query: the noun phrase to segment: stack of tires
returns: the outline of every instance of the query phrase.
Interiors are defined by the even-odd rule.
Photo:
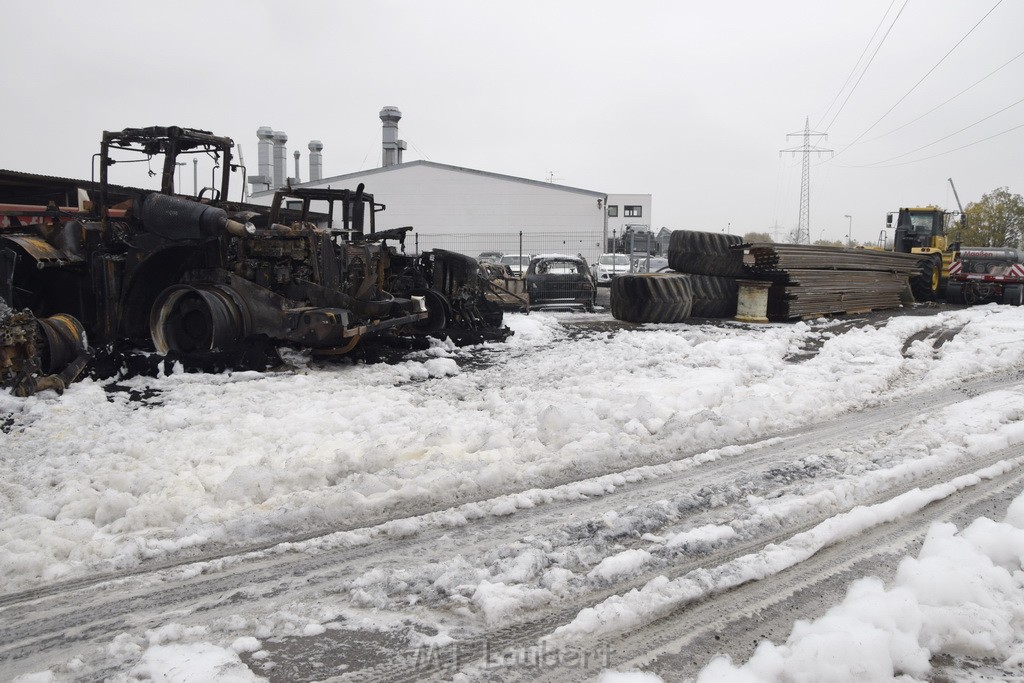
[[[745,275],[741,251],[730,248],[743,242],[741,237],[727,234],[680,230],[672,232],[668,254],[669,266],[675,272],[618,276],[611,283],[611,307],[613,316],[617,319],[630,322],[672,323],[681,322],[689,318],[722,318],[734,316],[736,312],[738,289],[735,278]]]

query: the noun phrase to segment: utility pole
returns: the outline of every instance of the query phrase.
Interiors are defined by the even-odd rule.
[[[811,241],[810,218],[810,168],[809,159],[812,152],[820,155],[824,153],[832,154],[833,150],[823,148],[812,145],[810,141],[812,136],[827,138],[827,134],[814,132],[809,129],[809,116],[805,120],[805,127],[803,131],[787,134],[787,139],[796,136],[802,136],[803,144],[799,146],[780,150],[780,155],[784,153],[801,153],[803,157],[802,162],[802,172],[799,220],[794,242],[800,244],[805,238],[809,245]]]

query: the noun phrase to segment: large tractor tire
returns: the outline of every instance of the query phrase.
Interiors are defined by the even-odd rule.
[[[675,323],[685,321],[691,314],[691,285],[688,277],[677,273],[664,274],[629,274],[616,277],[611,284],[611,309],[613,317],[619,320],[637,323]]]
[[[720,277],[701,275],[689,275],[692,293],[692,303],[691,316],[703,318],[730,318],[736,315],[738,295],[738,286],[735,279],[730,277]]]
[[[922,273],[910,279],[911,287],[915,300],[919,302],[932,301],[941,297],[942,293],[940,287],[942,266],[940,257],[936,256],[921,260]]]
[[[737,277],[745,275],[742,252],[729,248],[743,243],[742,237],[728,234],[681,230],[672,231],[668,253],[669,267],[677,272],[703,275]]]

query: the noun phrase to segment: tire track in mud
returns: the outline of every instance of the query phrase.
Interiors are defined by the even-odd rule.
[[[204,612],[230,608],[233,604],[271,595],[290,587],[296,576],[317,577],[309,590],[316,591],[323,583],[352,576],[386,563],[398,567],[430,555],[440,539],[453,530],[444,524],[437,528],[427,528],[408,539],[382,534],[363,545],[298,553],[285,551],[270,557],[243,558],[222,568],[215,562],[206,568],[194,562],[177,562],[159,571],[173,570],[169,576],[158,577],[155,569],[133,571],[131,575],[143,579],[142,584],[123,578],[97,578],[8,595],[0,612],[8,626],[0,629],[0,660],[21,659],[61,642],[64,646],[83,640],[95,640],[123,629],[126,615],[159,615],[149,624],[155,627],[166,610],[190,604]],[[740,479],[759,485],[758,494],[786,488],[794,480],[774,475],[787,465],[805,457],[810,449],[820,450],[897,436],[918,411],[950,404],[993,388],[1006,388],[1000,379],[963,385],[960,392],[905,400],[908,410],[902,412],[891,405],[841,417],[769,445],[754,447],[741,454],[705,462],[681,463],[688,466],[674,472],[620,485],[598,497],[579,497],[539,504],[506,517],[485,516],[457,528],[460,540],[459,552],[476,556],[529,534],[555,533],[586,542],[586,532],[594,534],[593,520],[608,510],[622,510],[699,491]],[[710,508],[692,504],[671,522],[675,523],[708,514]],[[189,564],[196,576],[182,580],[172,576],[175,569],[186,571]],[[738,497],[753,492],[739,488]]]
[[[638,666],[658,674],[668,681],[692,677],[717,653],[729,653],[737,663],[749,658],[760,640],[768,638],[777,643],[785,642],[796,619],[814,619],[841,601],[849,584],[865,576],[877,576],[888,583],[902,558],[917,551],[932,521],[951,521],[961,528],[981,516],[998,519],[1024,487],[1024,472],[1019,468],[1004,477],[983,482],[970,489],[936,502],[899,522],[881,525],[845,542],[825,548],[814,557],[783,572],[769,584],[763,581],[739,587],[720,597],[703,601],[617,641],[616,645],[629,660],[621,662],[625,667]]]
[[[443,524],[404,539],[382,534],[364,545],[297,553],[286,550],[271,557],[240,558],[226,566],[199,567],[195,560],[178,560],[158,569],[144,566],[124,575],[91,578],[5,596],[0,612],[5,627],[0,628],[0,662],[8,665],[48,651],[61,651],[103,641],[128,628],[150,628],[165,623],[167,612],[184,612],[205,618],[238,610],[238,604],[264,600],[287,590],[290,600],[317,594],[325,585],[389,561],[394,566],[429,555],[439,538],[453,531]],[[920,414],[996,389],[1012,387],[1002,378],[988,378],[963,385],[955,391],[917,395],[785,435],[780,442],[754,447],[741,454],[704,462],[693,462],[675,472],[620,485],[598,497],[586,497],[541,504],[505,517],[482,517],[456,529],[460,537],[475,535],[462,552],[478,553],[547,529],[587,528],[588,521],[607,510],[622,509],[730,481],[740,477],[771,479],[771,471],[805,457],[810,449],[831,449],[867,440],[892,439]],[[574,599],[573,607],[558,609],[556,618],[539,621],[544,629],[585,607],[667,571],[662,565],[611,590]],[[722,552],[691,559],[690,568],[722,561],[734,552],[740,554],[796,532],[792,527],[768,539],[759,537]],[[528,643],[520,635],[499,637],[495,642]],[[310,582],[296,590],[295,577],[310,577]],[[175,578],[174,571],[198,573],[190,578]],[[228,558],[234,553],[223,552],[212,560]],[[254,549],[258,553],[276,544],[265,544]],[[707,509],[694,509],[692,515],[706,514]],[[158,572],[169,570],[170,576],[157,576]],[[781,490],[789,483],[775,482]]]
[[[930,341],[932,349],[936,351],[953,339],[966,327],[966,323],[951,327],[939,326],[931,326],[912,335],[906,340],[901,349],[901,355],[905,358],[911,357],[909,351],[915,342],[922,341],[926,342]]]
[[[844,585],[863,575],[862,567],[877,569],[877,558],[902,557],[913,544],[923,539],[931,521],[969,521],[981,514],[992,514],[993,498],[998,499],[997,507],[1019,495],[1024,485],[1024,469],[1019,463],[1013,470],[960,491],[896,521],[881,523],[853,537],[828,545],[806,560],[767,578],[711,594],[696,602],[684,605],[668,616],[627,632],[586,641],[585,649],[592,653],[611,652],[607,665],[614,667],[648,666],[668,681],[681,679],[677,671],[687,659],[680,650],[700,638],[705,651],[703,659],[690,657],[689,676],[724,646],[714,637],[738,622],[761,638],[766,630],[777,640],[784,640],[794,620],[806,616],[804,611],[780,610],[779,621],[770,628],[750,616],[797,596],[809,603],[814,602],[813,587],[841,576]],[[536,652],[542,647],[538,644],[558,627],[572,621],[581,609],[644,586],[653,576],[644,576],[621,583],[606,591],[593,593],[583,600],[539,614],[526,621],[482,634],[470,642],[456,644],[456,655],[438,654],[436,667],[407,659],[408,666],[397,668],[392,664],[358,672],[360,681],[412,682],[464,674],[467,680],[506,681],[564,681],[592,679],[600,670],[585,670],[574,666],[516,667],[496,670],[487,663],[503,661],[503,652]],[[796,527],[759,537],[706,558],[684,562],[662,574],[673,580],[697,569],[721,565],[808,530],[830,517],[831,513]],[[875,505],[912,490],[942,483],[1020,454],[1020,447],[1015,446],[885,492],[856,505]],[[271,672],[271,681],[284,680]],[[817,606],[820,613],[832,603]],[[744,655],[753,652],[754,640]]]

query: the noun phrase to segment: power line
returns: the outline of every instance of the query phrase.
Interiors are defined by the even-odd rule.
[[[1024,128],[1024,123],[1001,132],[962,146],[923,158],[879,167],[893,167],[911,164],[929,160],[948,154],[965,149],[1001,136],[1022,128]]]
[[[868,41],[850,73],[830,103],[815,128],[820,128],[821,124],[828,115],[834,105],[849,83],[854,74],[857,70],[864,56],[874,40],[874,39],[896,1],[897,0],[891,0],[890,4]]]
[[[973,33],[976,29],[1004,0],[997,0],[996,4],[930,69],[898,100],[876,121],[839,152],[834,156],[838,156],[846,151],[852,146],[856,144],[869,132],[883,120],[901,103],[933,72]]]
[[[971,85],[914,119],[888,132],[876,137],[865,141],[865,143],[872,142],[880,139],[898,131],[916,122],[940,108],[972,89],[998,72],[1024,55],[1023,51],[1008,61]]]
[[[891,161],[905,157],[932,146],[969,129],[1007,110],[1024,102],[1024,97],[998,111],[991,114],[957,131],[932,142],[910,151],[892,158],[866,165],[867,167],[886,164]]]
[[[878,52],[910,0],[906,0],[882,37],[858,78],[841,105],[825,128],[826,132],[830,129],[863,78]],[[896,0],[892,0],[890,4],[850,73],[843,85],[822,117],[823,122],[832,106],[846,87],[859,65],[889,13]],[[822,127],[819,122],[818,128]]]

